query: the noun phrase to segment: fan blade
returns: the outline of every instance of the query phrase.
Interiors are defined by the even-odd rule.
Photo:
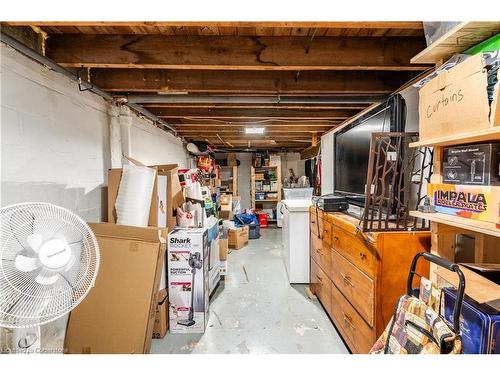
[[[35,281],[39,283],[39,284],[48,285],[54,284],[59,278],[59,276],[60,275],[56,274],[49,276],[43,275],[41,272],[40,274],[36,276]]]
[[[31,248],[31,249],[37,253],[43,241],[43,236],[40,234],[31,234],[26,239],[28,244]]]
[[[19,271],[24,272],[30,272],[35,270],[40,267],[39,266],[38,260],[37,258],[33,258],[22,255],[18,255],[15,259],[15,266]]]

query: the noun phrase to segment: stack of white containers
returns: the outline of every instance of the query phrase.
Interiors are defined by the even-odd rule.
[[[149,215],[151,200],[156,174],[156,170],[144,166],[124,165],[118,193],[115,205],[117,216],[117,224],[144,227],[148,226]]]

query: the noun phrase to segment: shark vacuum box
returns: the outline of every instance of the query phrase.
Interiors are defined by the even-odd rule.
[[[169,314],[169,327],[171,333],[204,333],[207,324],[209,311],[209,284],[208,259],[209,253],[208,230],[201,228],[179,228],[170,232],[168,238],[168,248],[167,252],[168,262]]]
[[[444,148],[443,155],[443,182],[450,184],[473,185],[483,185],[496,186],[500,185],[500,143],[486,143],[484,144],[477,144]]]

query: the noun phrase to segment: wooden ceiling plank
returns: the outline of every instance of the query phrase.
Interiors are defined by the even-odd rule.
[[[140,104],[144,107],[151,109],[163,108],[174,109],[191,109],[195,108],[204,109],[242,109],[246,110],[250,109],[254,110],[265,109],[284,110],[288,109],[301,110],[334,110],[338,109],[355,110],[360,110],[366,108],[369,104],[337,104],[319,105],[311,104],[313,105],[305,104],[227,104],[205,103],[172,103],[166,104],[162,103],[148,104]]]
[[[299,94],[319,93],[338,94],[385,94],[390,93],[415,76],[417,72],[323,71],[302,71],[298,77],[296,72],[288,71],[217,71],[195,70],[187,72],[183,70],[139,69],[91,69],[91,81],[104,90],[118,92],[161,92],[220,93]]]
[[[223,27],[264,27],[287,28],[297,28],[301,27],[306,28],[316,27],[331,28],[391,28],[414,29],[423,29],[423,22],[415,21],[360,21],[320,22],[280,22],[270,21],[264,22],[222,21],[216,22],[194,21],[183,22],[181,21],[18,21],[16,22],[6,22],[14,26],[25,26],[30,25],[62,27],[67,26],[110,26],[114,27],[127,26],[141,26],[145,27],[164,26],[178,27],[187,26],[200,27],[204,26]]]
[[[251,109],[218,109],[208,110],[193,108],[176,109],[174,108],[149,108],[150,111],[160,117],[179,118],[267,118],[300,118],[309,119],[313,118],[330,119],[338,119],[351,117],[356,114],[360,110],[348,110],[344,109],[334,110],[315,110],[275,109],[261,109],[257,110]]]
[[[101,67],[124,68],[137,67],[146,68],[182,69],[237,70],[414,70],[418,71],[427,68],[422,65],[410,65],[410,58],[425,47],[425,42],[420,38],[392,38],[388,39],[348,37],[333,37],[315,38],[311,41],[310,37],[247,37],[136,35],[118,35],[106,36],[75,34],[57,34],[48,39],[47,56],[66,67]]]

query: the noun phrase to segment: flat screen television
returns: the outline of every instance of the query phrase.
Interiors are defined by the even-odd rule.
[[[404,99],[399,95],[391,97],[385,102],[375,108],[335,134],[334,153],[334,193],[348,197],[349,203],[360,206],[364,205],[365,195],[365,189],[370,149],[371,135],[375,132],[397,132],[404,131],[405,113],[405,106]]]

